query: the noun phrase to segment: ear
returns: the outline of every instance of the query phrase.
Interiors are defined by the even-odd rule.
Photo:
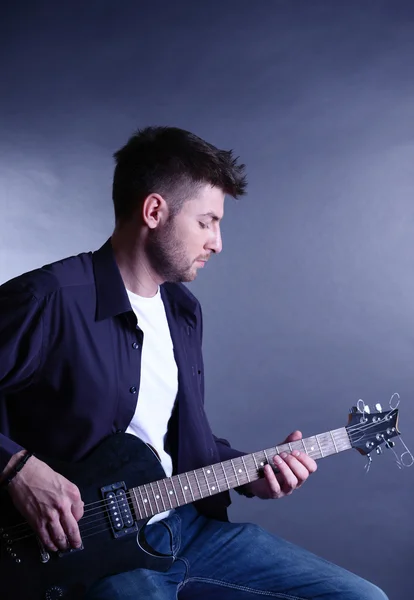
[[[161,223],[167,221],[168,217],[168,206],[166,202],[162,196],[158,194],[150,194],[144,201],[142,208],[142,217],[144,222],[150,229],[154,229]]]

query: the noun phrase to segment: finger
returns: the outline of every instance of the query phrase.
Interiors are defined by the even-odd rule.
[[[290,467],[290,465],[286,462],[286,458],[288,457],[287,453],[282,453],[280,456],[278,455],[274,457],[274,461],[280,473],[276,477],[280,485],[282,492],[287,495],[291,493],[296,488],[298,484],[298,480],[295,474]]]
[[[292,454],[307,470],[310,474],[314,473],[317,469],[317,464],[307,453],[299,451],[300,450],[293,450]]]
[[[74,516],[71,511],[70,513],[65,513],[61,515],[61,523],[65,536],[66,537],[70,547],[75,548],[79,548],[82,544],[81,537],[78,524]]]
[[[64,551],[68,549],[68,542],[66,534],[63,529],[61,524],[59,520],[55,519],[56,520],[51,521],[47,524],[47,528],[51,539],[54,545],[60,550]]]
[[[81,501],[77,503],[72,505],[72,513],[77,522],[78,521],[82,518],[82,517],[84,513],[84,505],[83,501]]]
[[[309,472],[305,465],[301,462],[297,456],[292,454],[287,454],[284,458],[285,463],[287,464],[295,477],[297,481],[296,487],[303,484],[309,476]]]
[[[301,440],[302,439],[302,435],[301,431],[297,430],[295,430],[285,439],[283,443],[287,443]]]
[[[38,536],[40,540],[40,542],[44,545],[46,549],[53,552],[57,552],[58,551],[58,547],[56,545],[53,541],[51,536],[46,526],[46,525],[38,529]]]
[[[271,497],[275,499],[280,498],[283,494],[279,482],[274,473],[271,465],[267,464],[264,468],[264,474],[268,484],[271,493]]]

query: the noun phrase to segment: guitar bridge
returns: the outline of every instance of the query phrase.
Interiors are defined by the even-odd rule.
[[[105,506],[106,510],[114,537],[117,538],[139,530],[136,522],[133,517],[128,499],[126,486],[124,482],[118,482],[101,488],[102,497],[105,501]]]

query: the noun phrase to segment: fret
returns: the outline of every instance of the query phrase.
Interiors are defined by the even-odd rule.
[[[222,468],[224,476],[226,483],[227,489],[230,489],[231,487],[227,478],[226,472],[224,466],[223,467],[223,462],[220,463],[220,464]]]
[[[333,432],[331,430],[329,433],[331,437],[335,450],[338,453],[339,452],[333,436]]]
[[[302,437],[301,442],[303,447],[306,454],[308,454],[308,451],[305,444],[305,441]]]
[[[242,485],[247,484],[250,480],[250,478],[247,467],[244,460],[242,456],[235,459],[234,458],[237,469],[238,474],[239,472],[239,478]]]
[[[188,487],[190,491],[193,502],[195,500],[194,495],[192,489],[192,487],[189,480],[188,474],[186,472],[185,476],[186,474],[187,484],[188,482]]]
[[[146,484],[143,486],[146,494],[146,500],[148,501],[150,509],[150,513],[152,514],[156,514],[156,511],[154,511],[152,505],[150,496],[152,495],[150,494],[148,494],[148,487],[147,489],[148,484]]]
[[[215,491],[220,491],[219,489],[219,485],[214,470],[214,466],[212,465],[208,467],[207,472],[209,476],[211,484],[211,490],[215,493],[217,492]]]
[[[203,498],[203,496],[199,482],[196,471],[195,470],[193,471],[196,482],[197,485],[199,490],[200,496],[200,498]]]
[[[147,516],[146,502],[145,504],[144,499],[142,493],[141,486],[140,486],[137,488],[140,494],[142,502],[143,509],[145,510],[145,517],[149,516],[148,514]]]
[[[163,481],[166,492],[167,497],[170,504],[170,508],[173,508],[172,500],[171,498],[171,494],[170,494],[166,483],[166,479],[161,480]]]
[[[265,449],[264,451],[263,451],[263,452],[266,459],[266,461],[269,465],[270,463],[268,456]]]
[[[171,485],[173,491],[176,499],[177,505],[178,506],[185,504],[186,499],[182,489],[181,483],[177,475],[170,477]]]
[[[211,492],[209,482],[205,472],[204,467],[202,469],[206,483],[209,494],[210,496],[211,494]]]
[[[248,481],[249,482],[250,482],[250,478],[248,470],[246,466],[245,461],[243,456],[239,457],[241,458],[244,468]]]
[[[322,457],[324,457],[324,455],[319,441],[318,436],[317,434],[315,437],[315,438],[319,447],[320,452]]]
[[[258,473],[259,469],[259,466],[258,466],[255,454],[253,453],[252,455],[255,465],[257,473]]]
[[[179,475],[178,473],[177,478],[180,485],[183,497],[184,503],[188,502],[185,494],[184,488],[181,481],[180,477],[180,473]]]
[[[156,512],[158,513],[162,512],[159,507],[158,504],[159,495],[155,492],[154,493],[153,482],[150,482],[150,487],[152,494],[152,495],[155,500],[156,508]]]
[[[159,486],[159,481],[156,482],[158,488],[162,503],[163,507],[163,511],[166,511],[165,503],[164,502],[163,495],[161,491],[160,484]]]
[[[341,451],[351,449],[352,447],[348,434],[345,428],[341,428],[334,431],[333,434],[336,434],[338,440],[338,437],[341,443]]]
[[[132,488],[132,491],[134,495],[136,507],[138,508],[138,512],[139,512],[140,519],[144,519],[143,518],[141,510],[136,493],[136,489],[134,488]]]
[[[288,446],[289,444],[289,448],[291,452],[293,451],[291,443],[289,441]]]
[[[174,483],[174,479],[176,478],[170,477],[169,480],[171,484],[171,487],[175,497],[177,504],[178,507],[180,504],[175,488]]]
[[[236,479],[237,485],[239,486],[240,484],[236,469],[234,465],[232,458],[230,461],[234,471]]]
[[[211,466],[211,467],[213,474],[214,477],[217,485],[217,489],[220,493],[220,488],[218,480],[214,469],[214,465]]]
[[[315,448],[313,444],[315,443],[316,439],[315,437],[309,437],[308,439],[307,437],[308,448],[310,449],[310,453],[308,450],[309,457],[310,456],[313,458],[318,458],[318,451],[315,450]],[[316,456],[315,457],[315,452],[316,452]]]

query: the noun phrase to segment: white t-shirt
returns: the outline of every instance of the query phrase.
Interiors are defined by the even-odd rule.
[[[143,343],[141,359],[141,371],[139,392],[136,410],[126,432],[137,436],[156,450],[167,477],[172,476],[172,458],[164,449],[164,445],[168,422],[172,412],[178,389],[178,371],[174,356],[173,346],[164,306],[159,287],[157,293],[154,297],[148,298],[139,296],[127,290],[128,296],[133,310],[138,320],[138,325],[143,332]],[[151,523],[166,517],[172,511],[166,511],[152,518]]]

